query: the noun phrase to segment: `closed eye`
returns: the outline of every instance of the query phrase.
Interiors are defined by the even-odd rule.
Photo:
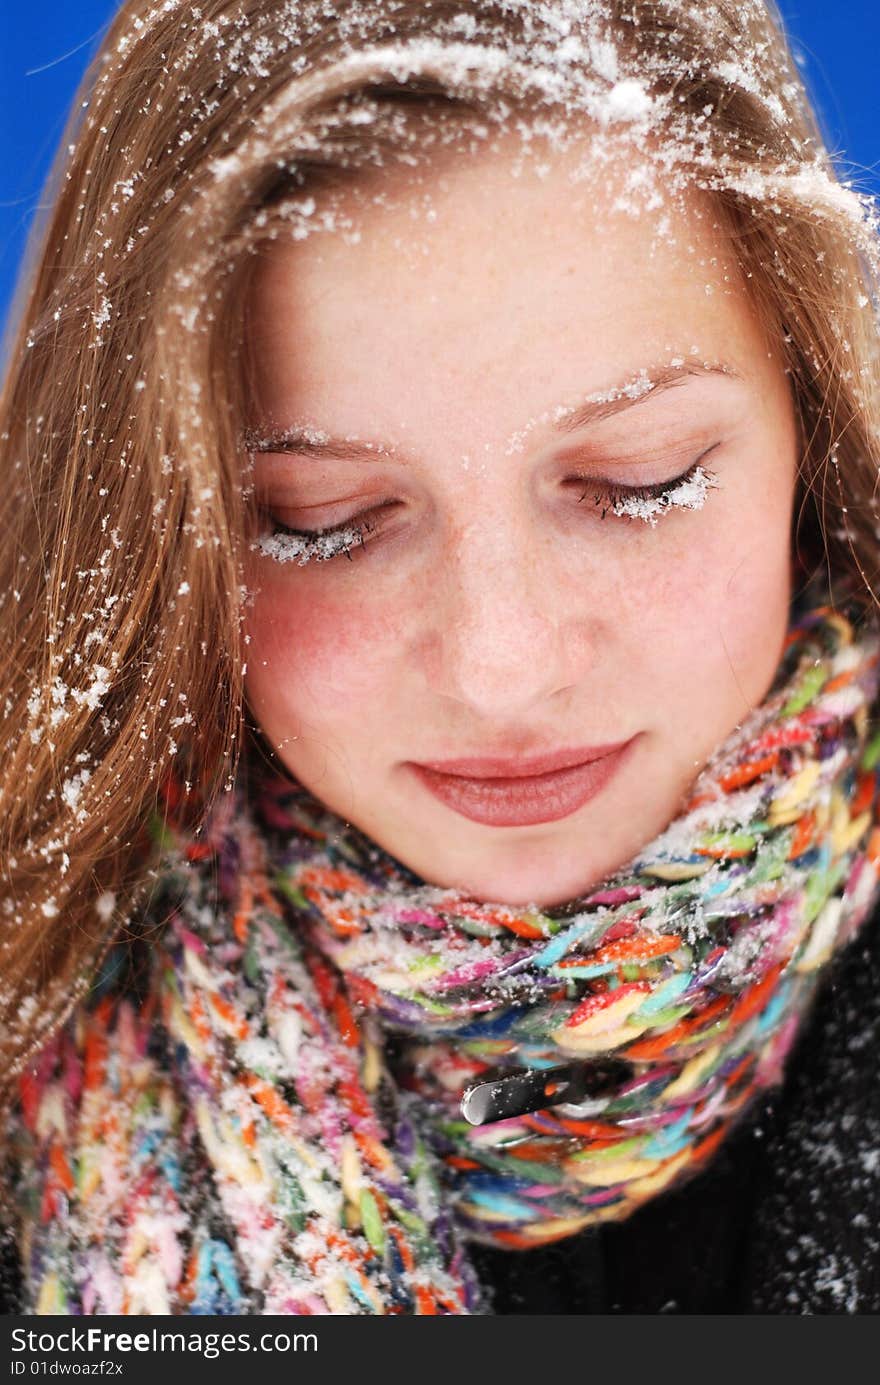
[[[717,488],[714,475],[701,464],[706,457],[719,443],[706,450],[681,474],[665,482],[639,486],[625,486],[603,479],[572,476],[571,482],[584,488],[578,499],[580,505],[591,495],[603,521],[609,512],[624,519],[641,518],[654,526],[658,515],[674,507],[697,509],[703,506],[708,488]],[[317,530],[306,530],[289,527],[277,520],[267,508],[261,511],[271,527],[257,538],[253,547],[279,562],[293,562],[301,566],[310,561],[327,561],[341,555],[352,561],[354,552],[364,548],[368,534],[378,528],[381,514],[398,506],[399,502],[390,501],[342,523]]]
[[[284,525],[267,510],[262,511],[271,527],[257,539],[253,547],[280,562],[295,562],[300,566],[311,560],[326,561],[343,553],[351,562],[353,550],[364,546],[366,535],[378,527],[378,517],[381,511],[394,508],[398,502],[390,502],[339,524],[316,530],[303,530]]]
[[[577,503],[582,503],[591,495],[596,506],[601,506],[600,518],[604,519],[609,512],[621,518],[642,518],[653,524],[658,514],[672,507],[702,508],[708,488],[717,488],[716,476],[702,465],[704,460],[720,443],[716,443],[701,454],[683,473],[664,482],[638,486],[627,486],[605,479],[574,477],[573,482],[584,487]]]

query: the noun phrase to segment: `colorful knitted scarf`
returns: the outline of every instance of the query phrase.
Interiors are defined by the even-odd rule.
[[[309,795],[285,772],[251,769],[214,806],[204,831],[188,837],[174,824],[180,786],[169,780],[153,826],[161,860],[144,923],[110,952],[91,993],[21,1080],[16,1146],[27,1313],[455,1314],[491,1311],[467,1259],[468,1239],[524,1249],[621,1217],[702,1167],[761,1090],[782,1080],[784,1064],[829,958],[861,926],[876,900],[880,865],[875,708],[880,647],[876,624],[857,627],[854,612],[823,605],[794,618],[772,688],[696,778],[680,814],[629,863],[566,906],[513,908],[429,885]]]

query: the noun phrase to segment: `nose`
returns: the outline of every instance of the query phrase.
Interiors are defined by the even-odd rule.
[[[590,637],[590,620],[585,601],[574,594],[570,576],[567,582],[557,556],[537,539],[527,545],[519,526],[497,524],[491,534],[474,527],[445,549],[441,576],[426,601],[427,637],[425,643],[428,681],[432,691],[465,704],[486,721],[515,716],[581,681],[589,671],[596,643]]]

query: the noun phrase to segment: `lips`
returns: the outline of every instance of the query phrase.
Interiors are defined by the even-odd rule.
[[[440,773],[473,779],[514,778],[542,775],[584,764],[608,756],[621,748],[629,742],[620,741],[600,745],[576,747],[532,756],[504,757],[477,757],[417,762],[420,766]]]
[[[411,763],[410,767],[421,782],[436,798],[470,820],[493,826],[525,826],[561,819],[576,811],[604,789],[624,761],[637,738],[607,746],[564,750],[553,754],[512,761],[486,757],[439,762]]]

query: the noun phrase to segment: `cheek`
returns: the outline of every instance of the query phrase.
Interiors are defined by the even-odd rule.
[[[258,716],[300,709],[328,721],[355,713],[363,718],[366,710],[394,680],[394,625],[368,604],[350,596],[343,601],[324,593],[317,581],[305,580],[298,586],[291,580],[264,579],[249,610],[245,629],[249,637],[247,683],[250,700]],[[388,705],[380,698],[378,705]]]
[[[787,623],[790,597],[790,515],[787,495],[771,496],[765,483],[766,506],[756,515],[748,485],[725,497],[726,503],[687,527],[687,537],[666,550],[652,572],[647,564],[634,588],[639,608],[634,628],[650,633],[640,659],[658,688],[676,689],[676,698],[681,698],[685,670],[699,670],[699,678],[690,682],[690,695],[699,701],[702,689],[708,699],[731,686],[747,698],[760,693],[776,662]]]
[[[789,552],[786,527],[759,524],[750,531],[746,526],[724,559],[719,559],[718,579],[714,587],[714,602],[704,603],[694,629],[694,639],[699,641],[701,676],[693,690],[691,711],[694,752],[701,760],[756,706],[766,697],[781,658],[789,620],[790,600]]]
[[[783,633],[788,623],[791,589],[790,507],[783,496],[777,504],[769,498],[761,512],[740,515],[736,541],[731,544],[723,566],[724,581],[719,591],[718,629],[738,666],[763,668],[776,662]]]

